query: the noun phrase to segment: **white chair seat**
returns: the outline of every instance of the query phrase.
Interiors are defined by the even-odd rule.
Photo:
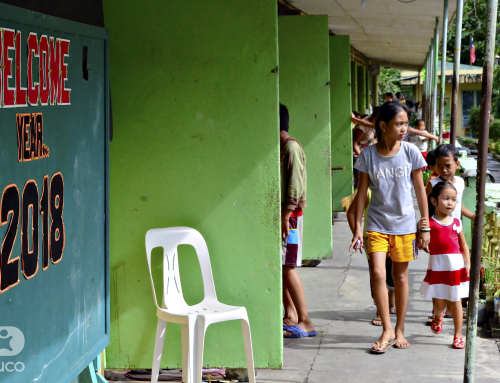
[[[157,309],[158,322],[151,379],[151,383],[157,383],[166,329],[167,322],[181,323],[183,367],[182,374],[184,383],[200,383],[202,378],[203,353],[205,333],[209,325],[220,322],[234,320],[241,321],[249,379],[250,383],[255,383],[255,373],[250,328],[247,312],[244,307],[230,306],[217,301],[207,245],[200,233],[193,229],[185,227],[173,227],[175,228],[155,229],[149,230],[146,235],[146,251],[154,299]],[[192,306],[187,305],[182,294],[179,271],[177,247],[184,244],[192,245],[196,251],[200,265],[204,286],[205,296],[202,302]],[[151,270],[151,251],[157,247],[162,247],[164,251],[163,262],[163,300],[162,307],[158,306]]]

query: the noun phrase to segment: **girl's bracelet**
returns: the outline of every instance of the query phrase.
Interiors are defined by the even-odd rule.
[[[432,230],[429,228],[421,228],[420,231],[423,232],[429,232]]]

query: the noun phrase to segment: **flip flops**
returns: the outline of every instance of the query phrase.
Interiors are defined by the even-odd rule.
[[[371,352],[371,353],[378,354],[382,354],[386,352],[389,348],[391,345],[391,343],[389,342],[384,342],[382,343],[378,341],[375,344],[375,349],[372,345]],[[381,349],[379,350],[375,350],[379,348]]]
[[[406,340],[400,341],[396,341],[395,345],[394,343],[394,348],[399,349],[407,349],[411,347],[410,343],[405,339]],[[406,343],[408,344],[408,346],[401,346]]]
[[[284,335],[284,338],[296,338],[309,337],[313,337],[317,335],[316,331],[309,332],[305,332],[302,328],[297,325],[293,326],[287,326],[283,325],[283,330],[287,331],[292,333],[292,335]]]
[[[371,322],[372,325],[377,326],[382,326],[382,320],[380,318],[376,317],[377,318],[373,318]],[[375,323],[375,321],[381,322],[377,324],[378,323]]]
[[[452,345],[452,348],[457,349],[463,349],[465,348],[465,344],[464,340],[460,337],[454,337]]]

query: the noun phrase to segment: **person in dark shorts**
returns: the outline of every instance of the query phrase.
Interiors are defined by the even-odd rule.
[[[281,194],[282,258],[283,290],[284,318],[283,323],[284,338],[298,338],[318,335],[309,316],[303,286],[295,268],[302,266],[303,208],[307,207],[306,198],[307,185],[306,156],[299,142],[288,134],[289,122],[289,114],[286,106],[280,104],[280,161],[281,165],[280,172],[282,196]]]

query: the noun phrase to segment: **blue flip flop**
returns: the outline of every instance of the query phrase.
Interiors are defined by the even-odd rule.
[[[293,326],[285,326],[284,324],[283,328],[284,330],[292,333],[292,335],[284,335],[284,338],[296,338],[309,337],[313,337],[317,335],[317,332],[315,331],[310,332],[306,332],[301,328],[297,325]]]

